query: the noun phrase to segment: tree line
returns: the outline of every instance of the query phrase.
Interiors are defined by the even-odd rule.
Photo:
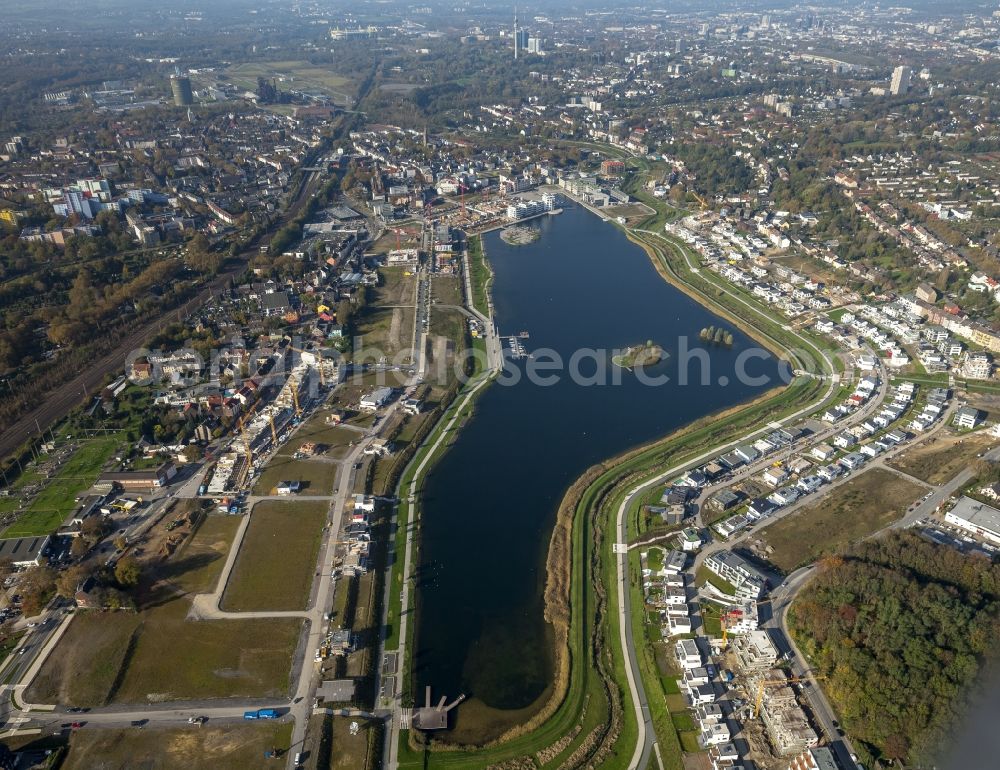
[[[828,678],[825,686],[849,734],[878,758],[920,767],[931,766],[949,746],[949,737],[964,718],[984,668],[994,662],[996,645],[1000,635],[1000,566],[983,556],[966,555],[950,547],[934,544],[911,532],[900,532],[855,546],[843,555],[828,557],[819,564],[817,574],[792,605],[788,618],[792,634],[817,671]]]

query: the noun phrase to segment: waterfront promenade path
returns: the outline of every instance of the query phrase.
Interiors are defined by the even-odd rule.
[[[436,439],[428,448],[417,467],[405,492],[405,500],[409,507],[409,514],[406,524],[404,558],[402,570],[404,587],[401,594],[401,605],[399,617],[399,644],[395,658],[401,671],[405,667],[407,638],[410,612],[410,585],[412,581],[414,534],[417,529],[417,488],[425,472],[444,443],[450,441],[457,422],[462,419],[468,406],[480,391],[490,383],[494,373],[490,370],[474,380],[458,399],[444,428],[438,431]],[[398,769],[398,745],[402,714],[402,688],[397,687],[393,697],[392,717],[387,734],[385,769],[392,770]],[[396,671],[383,671],[381,677],[395,675]],[[380,666],[384,667],[386,654],[380,654]]]

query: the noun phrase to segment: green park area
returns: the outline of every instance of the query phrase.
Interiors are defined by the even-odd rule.
[[[468,255],[472,293],[472,301],[474,308],[485,315],[488,311],[488,286],[491,276],[490,270],[485,257],[481,237],[477,236],[470,239],[468,243]]]
[[[70,739],[69,750],[61,766],[62,770],[132,770],[137,767],[146,770],[173,770],[178,767],[187,770],[242,770],[276,763],[265,758],[265,753],[277,751],[279,758],[288,753],[291,740],[292,723],[266,723],[213,726],[209,723],[201,727],[161,729],[153,726],[141,730],[83,730],[74,732]]]
[[[93,438],[83,439],[69,458],[56,468],[48,467],[52,464],[43,454],[35,464],[38,468],[30,467],[14,487],[14,496],[4,501],[12,502],[35,486],[41,487],[30,503],[3,532],[3,537],[17,537],[47,534],[57,529],[75,508],[77,497],[94,483],[105,464],[112,456],[121,443],[122,437],[116,434]]]
[[[328,510],[328,503],[324,501],[283,502],[267,501],[256,504],[251,514],[252,518],[222,599],[222,609],[229,611],[303,610],[307,605]]]
[[[216,585],[239,522],[235,517],[209,516],[190,539],[165,560],[147,568],[137,611],[102,612],[78,610],[55,651],[50,655],[24,696],[33,703],[57,703],[89,707],[116,703],[132,704],[228,697],[281,697],[287,694],[292,658],[301,626],[300,621],[279,619],[199,621],[187,619],[193,593],[207,592]]]

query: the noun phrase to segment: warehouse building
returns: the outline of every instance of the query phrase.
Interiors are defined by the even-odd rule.
[[[949,524],[972,533],[992,543],[1000,545],[1000,510],[968,497],[963,496],[945,516],[945,521]]]

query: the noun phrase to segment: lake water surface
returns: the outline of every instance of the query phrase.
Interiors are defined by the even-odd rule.
[[[654,370],[671,378],[670,384],[652,387],[624,371],[620,385],[579,385],[563,372],[558,385],[540,386],[523,377],[516,385],[493,384],[478,398],[474,413],[447,454],[437,464],[424,484],[418,590],[415,682],[421,701],[424,685],[433,685],[435,696],[466,694],[500,710],[530,706],[550,684],[551,662],[543,613],[544,566],[554,516],[565,491],[587,467],[662,436],[707,414],[738,404],[779,383],[777,360],[762,351],[744,370],[761,379],[755,384],[740,383],[735,375],[737,358],[758,344],[661,279],[644,251],[613,226],[581,208],[571,207],[561,214],[536,221],[543,234],[535,244],[508,247],[494,231],[485,238],[486,252],[496,276],[492,287],[497,325],[503,335],[529,331],[528,351],[550,348],[567,360],[581,348],[618,349],[652,339],[672,355]],[[690,385],[679,383],[680,338],[686,336],[688,348],[700,347],[699,330],[710,325],[730,327],[736,340],[731,349],[712,348],[710,382],[701,383],[700,366],[691,367]],[[595,376],[598,366],[582,364],[582,373]],[[527,359],[507,364],[523,374]],[[609,380],[615,373],[609,364],[602,372]]]

